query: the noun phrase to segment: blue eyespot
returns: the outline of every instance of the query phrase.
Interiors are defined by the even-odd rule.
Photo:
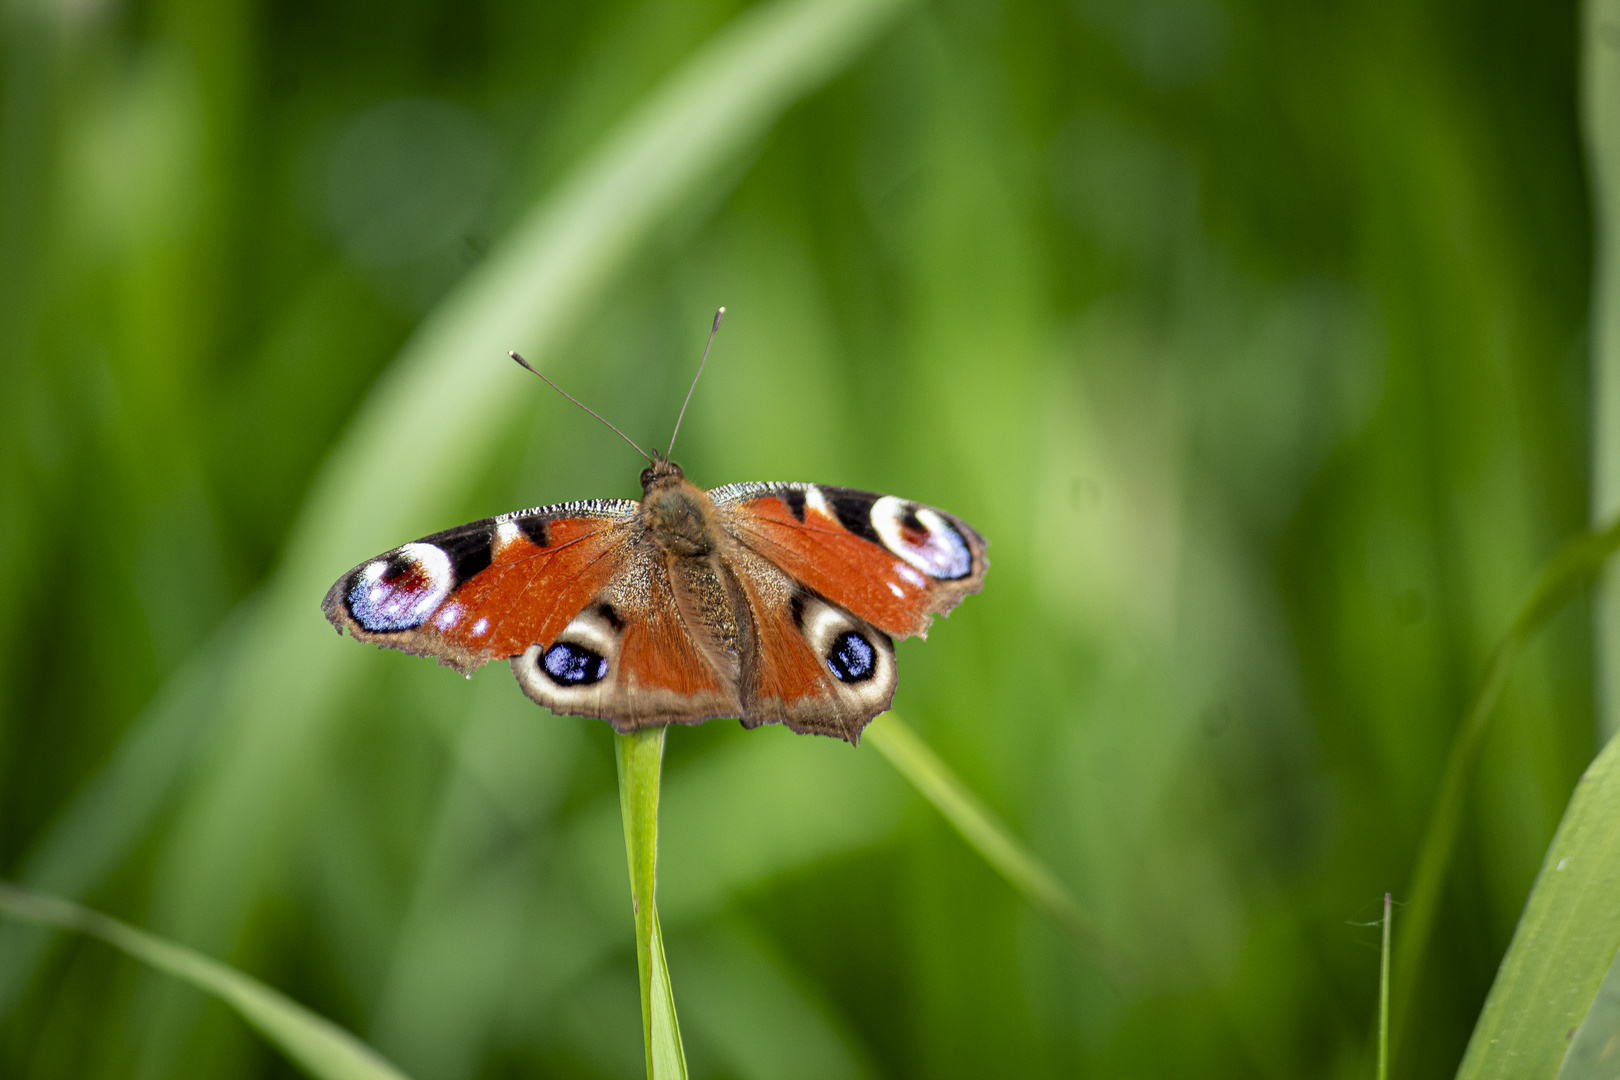
[[[455,584],[455,574],[450,556],[436,545],[425,542],[415,542],[404,546],[387,556],[376,559],[355,571],[351,577],[346,597],[349,612],[362,628],[375,633],[409,630],[422,625],[449,596]]]
[[[846,683],[861,682],[871,679],[875,672],[876,649],[861,635],[853,631],[847,631],[835,640],[825,660],[835,677]]]
[[[542,659],[542,666],[550,678],[560,686],[573,687],[596,683],[606,677],[609,665],[607,660],[599,654],[578,644],[568,643],[558,643],[546,651]]]

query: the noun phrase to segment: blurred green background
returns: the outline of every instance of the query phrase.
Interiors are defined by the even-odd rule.
[[[992,873],[873,750],[719,721],[670,733],[659,899],[691,1070],[701,1077],[1370,1076],[1381,894],[1405,889],[1450,739],[1489,652],[1542,561],[1587,519],[1589,214],[1577,120],[1577,12],[1572,4],[1106,0],[886,3],[775,106],[740,81],[724,102],[761,118],[669,138],[695,161],[680,184],[657,166],[635,174],[664,197],[610,244],[593,242],[513,286],[531,208],[595,206],[609,234],[635,193],[567,185],[684,63],[760,10],[720,1],[251,3],[246,0],[14,0],[0,26],[0,876],[38,883],[229,960],[361,1034],[417,1079],[639,1076],[642,1064],[632,931],[608,726],[542,712],[498,664],[473,678],[332,636],[318,610],[325,583],[382,548],[476,517],[571,498],[638,495],[634,454],[502,356],[516,347],[645,445],[663,445],[717,304],[730,311],[686,423],[679,458],[697,484],[795,478],[892,492],[950,508],[992,540],[988,586],[923,641],[902,643],[898,711],[1032,845],[1143,970],[1125,989]],[[1564,611],[1518,666],[1485,752],[1400,1066],[1410,1076],[1454,1069],[1572,784],[1596,746],[1589,613],[1583,600]],[[104,948],[0,927],[0,1074],[19,1077],[284,1077],[292,1069],[222,1008]],[[433,362],[442,376],[411,412],[400,387]]]

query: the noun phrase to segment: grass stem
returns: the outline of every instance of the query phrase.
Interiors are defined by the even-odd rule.
[[[1386,892],[1384,896],[1384,910],[1382,924],[1382,939],[1380,961],[1379,1016],[1376,1080],[1387,1080],[1389,1053],[1389,1008],[1391,941],[1391,923],[1392,909],[1391,894]]]
[[[656,907],[657,816],[666,728],[658,726],[615,737],[615,753],[635,921],[638,970],[648,1080],[685,1080],[687,1073]]]

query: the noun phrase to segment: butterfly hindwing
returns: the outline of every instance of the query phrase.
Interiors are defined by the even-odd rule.
[[[742,723],[749,727],[780,721],[796,731],[828,735],[856,742],[863,727],[873,717],[888,708],[897,687],[897,671],[892,642],[889,635],[805,589],[770,562],[742,547],[729,559],[744,592],[756,642],[744,675]]]
[[[728,532],[742,545],[773,564],[809,590],[896,638],[925,635],[934,614],[946,615],[966,595],[980,591],[987,564],[984,539],[967,523],[936,508],[860,490],[800,483],[746,483],[714,489],[709,493]]]
[[[512,660],[513,671],[527,696],[556,713],[606,718],[621,732],[664,723],[690,723],[740,712],[733,682],[723,677],[704,656],[680,618],[666,563],[654,545],[630,543],[620,550],[622,560],[596,596],[552,636],[538,637]]]
[[[855,741],[868,719],[887,708],[897,684],[892,642],[885,633],[805,590],[767,561],[740,546],[695,567],[665,557],[654,543],[627,546],[624,564],[600,594],[552,640],[535,644],[511,662],[519,683],[531,698],[555,712],[606,718],[622,731],[664,723],[693,723],[720,716],[736,716],[749,728],[770,722]],[[714,594],[708,606],[700,601],[706,591]]]

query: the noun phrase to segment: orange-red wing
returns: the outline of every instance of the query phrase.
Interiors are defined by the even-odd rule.
[[[469,673],[486,661],[520,655],[532,644],[550,642],[604,587],[620,567],[636,535],[635,502],[603,500],[556,505],[492,518],[429,536],[372,559],[342,576],[328,593],[322,606],[331,623],[361,639],[425,656]]]
[[[798,731],[824,734],[856,742],[865,723],[889,706],[898,680],[889,637],[846,612],[802,591],[786,574],[760,556],[744,549],[731,553],[728,562],[746,601],[754,630],[754,644],[745,673],[742,722],[749,727],[778,721]],[[850,682],[839,681],[820,655],[842,634],[852,631],[860,635],[868,650],[869,669]]]
[[[685,720],[692,714],[714,708],[725,714],[734,713],[734,694],[704,657],[682,621],[663,555],[650,549],[628,565],[614,585],[613,594],[620,598],[619,679],[627,710],[647,716],[658,715]]]
[[[512,662],[515,675],[527,696],[557,713],[607,718],[621,732],[657,724],[696,722],[718,716],[736,716],[741,712],[735,685],[716,672],[684,625],[671,586],[665,554],[653,543],[628,543],[611,579],[554,634],[539,639]]]
[[[748,681],[752,692],[750,706],[752,711],[790,710],[812,698],[824,695],[832,688],[828,670],[809,645],[795,615],[795,586],[790,579],[763,558],[745,551],[732,559],[731,568],[745,596],[754,628],[753,670]],[[802,599],[796,608],[802,616]]]
[[[729,534],[749,550],[774,564],[799,584],[894,637],[925,634],[934,614],[947,614],[965,595],[979,591],[987,565],[984,539],[964,521],[931,507],[859,490],[806,484],[741,484],[715,489],[709,493]]]

